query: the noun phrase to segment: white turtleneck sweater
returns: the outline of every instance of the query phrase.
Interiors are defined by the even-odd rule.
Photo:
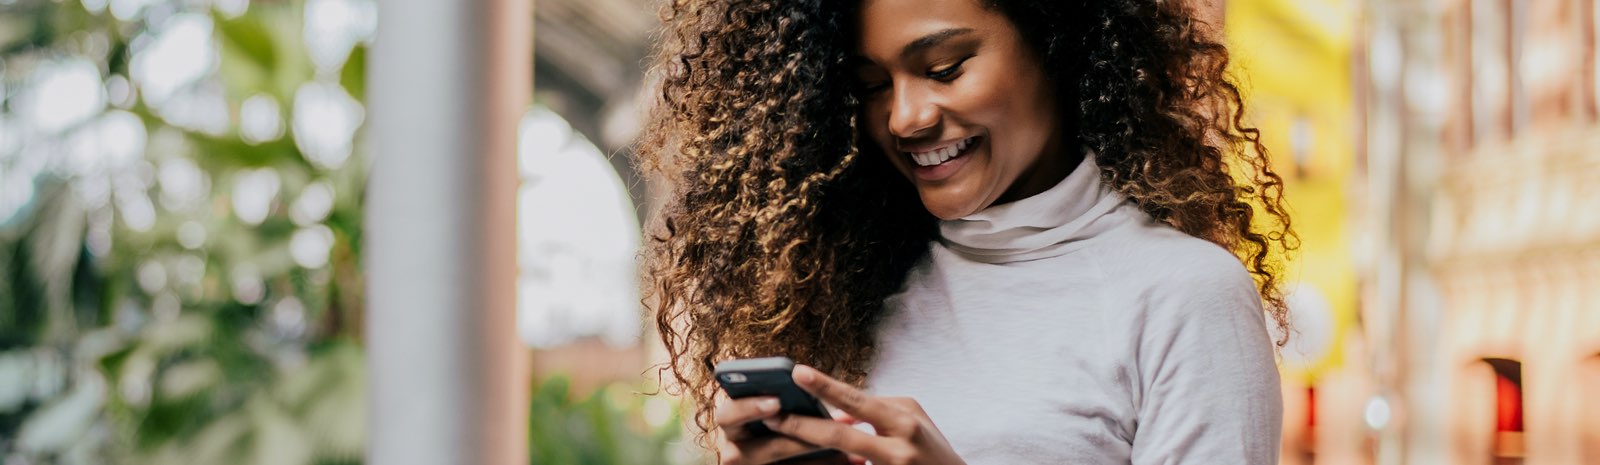
[[[1038,195],[989,208],[963,219],[941,222],[941,239],[931,245],[931,255],[911,271],[904,289],[887,301],[887,315],[879,332],[879,351],[866,387],[875,395],[912,397],[918,401],[961,457],[971,465],[1076,464],[1273,464],[1278,460],[1282,405],[1278,374],[1258,295],[1247,269],[1227,250],[1154,221],[1124,197],[1102,185],[1091,154],[1061,183]]]

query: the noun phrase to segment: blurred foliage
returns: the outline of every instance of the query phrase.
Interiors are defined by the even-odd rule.
[[[676,404],[663,395],[644,396],[626,384],[614,384],[597,389],[581,400],[576,400],[565,377],[553,376],[535,386],[530,403],[530,460],[534,464],[604,465],[608,464],[665,465],[680,463],[670,452],[681,449],[681,422]]]
[[[220,134],[176,122],[141,98],[110,101],[104,110],[136,114],[147,134],[140,159],[111,173],[50,168],[34,176],[34,199],[0,229],[0,335],[0,450],[8,463],[303,464],[355,463],[361,459],[365,429],[363,357],[359,346],[362,284],[359,271],[360,195],[364,175],[359,153],[342,167],[326,168],[307,162],[287,129],[271,140],[248,142],[239,134],[239,104],[251,96],[264,95],[288,109],[301,85],[316,79],[301,39],[301,2],[258,2],[243,15],[228,17],[199,2],[149,2],[136,16],[119,19],[102,2],[95,11],[76,2],[22,0],[0,9],[0,58],[8,90],[30,85],[32,71],[51,62],[76,58],[97,64],[103,81],[139,82],[129,68],[139,41],[150,41],[148,31],[177,13],[197,13],[210,18],[219,53],[216,69],[190,87],[221,86],[231,120]],[[258,168],[270,169],[277,180],[266,218],[243,221],[230,208],[238,179]],[[192,205],[165,201],[166,163],[180,158],[201,172],[202,199]],[[325,265],[304,268],[289,256],[293,235],[309,227],[333,233]],[[315,182],[330,186],[335,195],[325,216],[308,221],[292,220],[288,210],[296,195]],[[151,224],[127,224],[141,198],[156,209]],[[49,145],[88,128],[68,128],[58,135],[43,134],[28,143]],[[362,66],[346,66],[345,82],[361,82]],[[4,109],[11,120],[25,118],[10,98]],[[96,185],[114,191],[98,201],[91,192]],[[96,224],[109,247],[95,250]],[[181,239],[199,226],[200,244]],[[142,179],[125,184],[118,177]]]
[[[353,138],[350,158],[337,164],[307,156],[290,111],[307,85],[341,89],[359,103],[365,89],[364,45],[358,43],[337,70],[317,70],[304,42],[305,0],[258,1],[232,14],[206,0],[96,1],[0,0],[0,123],[25,118],[16,102],[38,69],[69,58],[95,63],[105,90],[122,84],[132,95],[122,100],[110,89],[99,113],[124,112],[137,116],[144,132],[138,159],[109,170],[73,170],[60,160],[96,119],[22,142],[33,147],[7,151],[17,134],[0,125],[0,174],[34,163],[45,166],[32,176],[31,198],[14,216],[0,210],[0,462],[38,464],[221,464],[324,465],[360,463],[366,428],[364,363],[362,354],[361,203],[366,164],[360,137]],[[563,379],[552,379],[535,387],[530,436],[533,464],[663,464],[679,430],[676,409],[619,387],[608,387],[576,401]],[[220,93],[226,104],[226,125],[196,125],[147,100],[133,64],[154,30],[179,13],[209,18],[217,51],[215,67],[180,91]],[[240,116],[247,100],[275,102],[280,131],[265,140],[244,136]],[[266,217],[245,219],[237,209],[242,183],[259,181],[264,172],[272,179]],[[198,171],[199,198],[191,202],[171,199],[171,166]],[[309,219],[294,210],[311,186],[332,191],[331,207]],[[326,260],[300,260],[295,242],[308,231],[326,234]],[[154,221],[135,222],[142,204]],[[641,420],[648,409],[655,412],[653,427]]]

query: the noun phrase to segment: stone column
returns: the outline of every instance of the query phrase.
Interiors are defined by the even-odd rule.
[[[515,211],[517,126],[531,99],[532,0],[381,0],[378,30],[370,52],[368,146],[373,150],[363,246],[367,286],[366,346],[368,351],[369,429],[366,463],[378,465],[509,465],[526,463],[527,353],[515,337]]]

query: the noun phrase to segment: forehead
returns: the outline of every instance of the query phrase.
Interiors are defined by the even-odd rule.
[[[855,34],[858,53],[869,58],[880,59],[890,59],[896,57],[903,46],[929,34],[952,28],[969,28],[981,35],[988,35],[997,28],[1006,28],[1010,25],[1000,13],[984,7],[980,0],[863,0],[857,13]]]

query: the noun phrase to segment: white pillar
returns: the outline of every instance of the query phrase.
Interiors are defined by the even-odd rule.
[[[378,27],[368,66],[368,145],[372,161],[365,208],[364,261],[367,283],[365,329],[369,391],[367,462],[374,465],[526,464],[527,375],[526,350],[516,341],[514,320],[516,147],[516,127],[532,96],[532,0],[380,0]]]

